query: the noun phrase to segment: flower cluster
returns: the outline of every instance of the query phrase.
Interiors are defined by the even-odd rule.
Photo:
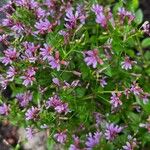
[[[150,133],[150,121],[149,117],[150,95],[149,83],[150,79],[150,71],[149,66],[150,62],[149,51],[149,40],[143,36],[150,36],[150,26],[149,22],[145,22],[142,26],[140,24],[142,15],[138,16],[141,11],[131,4],[127,5],[121,1],[107,5],[101,5],[92,1],[82,1],[63,0],[59,1],[53,0],[12,0],[0,9],[6,14],[4,19],[0,24],[0,41],[3,48],[0,53],[0,112],[1,118],[7,118],[17,123],[18,122],[26,128],[27,138],[29,141],[38,132],[42,130],[47,131],[48,141],[52,143],[49,139],[62,144],[65,149],[76,150],[109,149],[108,147],[116,149],[133,150],[137,148],[143,149],[143,146],[149,142],[148,137]],[[107,0],[102,3],[107,3]]]

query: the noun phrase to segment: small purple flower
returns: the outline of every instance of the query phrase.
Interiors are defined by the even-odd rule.
[[[110,124],[106,124],[106,128],[105,135],[107,140],[111,141],[115,139],[117,135],[117,134],[121,132],[123,128],[118,126],[119,125],[115,125],[112,123]]]
[[[55,108],[53,109],[57,111],[55,112],[67,114],[69,111],[68,104],[67,103],[63,103],[57,95],[52,96],[54,97],[49,98],[47,102],[46,103],[46,109],[51,108],[49,107]]]
[[[118,9],[118,15],[120,16],[120,20],[122,24],[124,22],[125,18],[128,18],[128,24],[132,24],[131,23],[135,18],[135,17],[131,12],[124,10],[126,9],[122,7]]]
[[[103,13],[100,13],[100,14],[96,16],[96,22],[100,24],[101,26],[105,28],[107,25],[107,19]]]
[[[67,23],[65,25],[67,29],[72,29],[76,26],[77,20],[79,16],[79,14],[77,10],[74,15],[73,13],[73,9],[71,8],[69,9],[67,9],[66,18],[65,16],[65,21],[67,21]]]
[[[87,139],[85,144],[87,147],[92,149],[94,147],[99,144],[102,133],[97,131],[98,132],[95,132],[92,136],[92,133],[90,133],[88,134]]]
[[[35,77],[34,76],[36,73],[34,68],[32,67],[31,67],[25,71],[25,75],[20,77],[20,78],[24,80],[23,83],[23,85],[28,86],[28,85],[32,85],[33,83],[34,80],[35,82]]]
[[[0,77],[0,84],[3,89],[7,89],[6,88],[8,84],[9,80],[4,78],[1,74]]]
[[[38,7],[35,11],[36,16],[39,18],[44,18],[46,15],[46,11],[39,7],[39,9]]]
[[[62,104],[60,98],[56,95],[52,96],[54,97],[49,98],[47,102],[46,103],[46,109],[50,108],[51,107],[55,107]]]
[[[102,77],[100,80],[100,85],[104,88],[107,84],[107,83],[105,79],[106,79],[106,77]]]
[[[74,145],[74,144],[71,144],[69,148],[69,150],[81,150]]]
[[[87,51],[84,52],[85,59],[84,60],[88,66],[92,65],[94,69],[95,68],[96,68],[98,63],[101,64],[103,64],[103,61],[99,58],[98,54],[98,50],[96,48],[95,50],[91,50]]]
[[[98,4],[94,4],[93,3],[92,8],[91,10],[97,15],[98,15],[103,12],[103,6],[102,6]]]
[[[60,82],[58,78],[53,78],[52,80],[55,85],[60,86]]]
[[[68,63],[66,61],[60,60],[59,56],[59,52],[57,50],[55,53],[55,57],[52,56],[48,58],[50,59],[48,60],[50,65],[51,65],[52,70],[53,69],[57,69],[57,71],[59,71],[62,63],[64,65],[68,65]]]
[[[123,146],[123,150],[133,150],[137,147],[137,143],[136,138],[133,138],[130,134],[128,137],[129,142],[126,142],[126,145]]]
[[[9,105],[8,107],[5,103],[1,105],[0,108],[0,115],[8,115],[9,113]]]
[[[121,94],[119,93],[115,94],[117,93],[112,93],[111,100],[111,102],[110,102],[114,108],[115,108],[119,106],[123,104],[122,103],[120,99]]]
[[[132,69],[132,65],[136,63],[136,61],[129,60],[131,59],[129,57],[125,57],[125,59],[122,63],[121,61],[122,68],[126,70],[131,69]]]
[[[4,44],[8,35],[6,34],[2,34],[4,35],[0,35],[0,42],[4,42]]]
[[[0,59],[1,62],[5,65],[12,64],[13,60],[15,60],[17,58],[18,54],[15,49],[11,48],[10,48],[6,50],[5,49],[4,54],[5,56]]]
[[[140,96],[140,97],[143,101],[144,104],[147,104],[149,101],[149,97],[150,95],[146,93],[145,93],[141,95]]]
[[[26,120],[33,120],[37,119],[39,111],[40,110],[36,107],[33,107],[33,105],[30,109],[29,108],[25,114],[26,118]]]
[[[22,56],[22,58],[32,63],[33,62],[34,63],[37,59],[36,54],[37,50],[39,47],[39,45],[34,46],[36,45],[35,44],[30,42],[24,42],[23,45],[25,48],[25,53],[23,54],[26,54]]]
[[[13,67],[15,66],[10,66],[7,72],[7,76],[6,77],[11,81],[13,81],[15,76],[17,73],[15,68]]]
[[[142,26],[143,32],[150,36],[150,23],[148,21],[144,22],[144,24]]]
[[[17,33],[18,34],[22,34],[24,30],[24,28],[22,24],[21,23],[17,23],[11,27],[11,30]]]
[[[26,91],[28,92],[17,94],[16,97],[17,101],[18,100],[21,107],[26,107],[28,104],[30,100],[31,102],[32,98],[32,93],[30,91]]]
[[[66,139],[67,141],[67,136],[65,132],[59,132],[58,134],[57,132],[54,136],[54,137],[56,140],[58,142],[62,144],[65,143]]]
[[[62,104],[55,107],[54,109],[59,113],[63,113],[67,114],[69,112],[68,105],[69,104],[63,103]]]
[[[39,34],[37,33],[44,34],[49,31],[51,31],[52,25],[49,21],[48,19],[43,19],[45,20],[40,19],[39,22],[36,22],[35,27],[35,28],[38,30],[34,33]]]
[[[34,135],[34,131],[33,128],[29,127],[27,127],[26,130],[26,136],[28,140],[31,140],[32,139]]]
[[[13,20],[12,19],[8,17],[8,18],[2,20],[2,25],[5,27],[11,27],[13,24]]]
[[[48,61],[51,57],[52,51],[52,47],[49,45],[45,43],[44,46],[44,48],[40,48],[40,55],[42,55],[44,61],[45,60],[47,59]]]
[[[133,83],[131,86],[130,90],[135,96],[136,94],[136,96],[141,94],[142,92],[143,94],[143,90],[139,87],[137,83]]]

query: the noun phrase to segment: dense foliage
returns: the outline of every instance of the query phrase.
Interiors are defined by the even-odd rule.
[[[142,12],[138,7],[138,1],[134,0],[126,3],[122,1],[115,3],[109,3],[103,1],[104,5],[100,2],[92,0],[88,1],[57,0],[36,0],[11,0],[0,10],[6,13],[6,19],[3,20],[0,29],[1,33],[0,40],[5,49],[1,54],[0,81],[2,89],[0,100],[1,103],[0,108],[1,119],[6,118],[15,124],[26,128],[28,141],[38,132],[44,130],[48,131],[48,143],[49,150],[54,141],[62,144],[64,149],[77,150],[90,150],[94,149],[113,150],[119,149],[128,150],[140,149],[150,142],[150,104],[149,100],[150,94],[150,51],[147,50],[150,45],[150,24],[146,21],[142,26]],[[6,96],[3,94],[5,90],[10,91],[12,95]]]

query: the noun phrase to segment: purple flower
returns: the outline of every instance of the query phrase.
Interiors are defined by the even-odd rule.
[[[11,48],[10,48],[6,50],[5,49],[4,54],[5,56],[0,59],[1,62],[5,65],[12,64],[13,60],[15,60],[17,58],[18,54],[15,49]]]
[[[104,88],[107,84],[107,83],[105,79],[106,79],[106,77],[102,77],[100,80],[100,85]]]
[[[142,25],[143,32],[149,35],[150,37],[150,23],[147,21],[143,23],[145,24]]]
[[[127,141],[125,146],[123,146],[123,150],[133,150],[137,147],[137,143],[136,138],[133,138],[130,134],[128,137],[129,142],[128,143]]]
[[[117,93],[112,93],[111,100],[111,102],[110,102],[114,108],[115,108],[119,106],[123,104],[122,103],[120,99],[121,94],[119,93],[115,94]]]
[[[33,105],[30,109],[29,108],[25,114],[26,118],[26,120],[33,120],[37,119],[39,111],[40,110],[36,107],[33,107]]]
[[[69,150],[80,150],[80,148],[78,148],[80,143],[79,137],[74,135],[73,136],[74,144],[71,144],[69,148]]]
[[[75,146],[76,145],[71,144],[69,148],[69,150],[81,150]]]
[[[8,84],[9,80],[4,78],[1,74],[0,76],[0,83],[2,88],[5,89],[6,89],[6,88]]]
[[[106,124],[106,128],[105,135],[107,140],[111,141],[115,139],[117,135],[117,134],[121,132],[123,128],[118,126],[119,125],[115,125],[112,123],[110,124]]]
[[[51,107],[55,109],[53,110],[57,110],[55,111],[59,113],[63,113],[67,114],[69,110],[68,108],[68,104],[67,103],[63,103],[57,95],[52,96],[54,97],[49,98],[47,102],[46,103],[46,109],[50,108]]]
[[[135,17],[131,12],[124,10],[126,9],[122,7],[118,9],[118,14],[120,17],[121,22],[122,24],[127,16],[128,19],[128,24],[132,24],[131,23],[135,18]]]
[[[97,63],[102,64],[103,64],[103,61],[99,58],[98,54],[98,50],[94,49],[96,50],[92,50],[86,51],[84,53],[85,59],[84,60],[88,66],[92,65],[94,69],[95,68],[97,67]]]
[[[43,18],[47,15],[46,12],[46,11],[39,7],[39,9],[38,7],[35,11],[36,16],[39,18]]]
[[[24,30],[24,28],[22,24],[21,23],[17,23],[11,27],[11,30],[17,33],[18,34],[22,34]]]
[[[92,133],[90,133],[88,134],[87,139],[85,144],[87,147],[92,149],[94,147],[99,144],[102,133],[97,131],[98,132],[95,132],[92,136]]]
[[[144,104],[147,104],[149,100],[149,97],[150,95],[146,93],[142,94],[144,95],[140,95],[140,97],[143,101]]]
[[[62,144],[65,143],[66,139],[67,141],[67,136],[65,132],[59,132],[58,134],[57,132],[54,136],[54,137],[56,140],[58,142]]]
[[[8,17],[8,18],[2,20],[2,25],[5,27],[11,27],[13,24],[13,20],[12,19]]]
[[[0,35],[0,42],[5,42],[8,35],[6,34],[2,34],[4,35]]]
[[[35,28],[38,30],[34,33],[39,34],[37,33],[44,34],[49,31],[51,31],[52,25],[49,21],[48,19],[44,19],[43,21],[41,18],[39,22],[36,22],[35,27]]]
[[[63,113],[67,114],[69,110],[68,108],[68,104],[64,103],[62,103],[62,104],[55,107],[54,109],[59,113]]]
[[[103,13],[100,13],[100,14],[96,16],[96,22],[100,24],[101,26],[105,28],[107,25],[107,19]]]
[[[46,103],[46,109],[50,108],[51,107],[55,107],[62,104],[60,98],[56,95],[52,96],[54,97],[49,98],[47,102]]]
[[[7,72],[7,76],[6,77],[11,81],[13,81],[14,77],[17,73],[15,68],[13,67],[15,66],[10,66]]]
[[[23,83],[23,85],[28,86],[28,85],[32,85],[34,83],[32,82],[36,80],[35,79],[34,75],[36,74],[35,69],[36,68],[31,67],[25,71],[25,75],[20,77],[20,78],[24,80]]]
[[[55,85],[60,86],[60,82],[58,78],[53,78],[52,80]]]
[[[103,12],[103,6],[102,6],[98,4],[93,4],[91,10],[97,15],[98,15]]]
[[[131,61],[129,57],[125,57],[125,59],[122,63],[121,61],[122,67],[122,68],[126,70],[131,69],[132,69],[132,65],[135,63],[138,63],[135,61]]]
[[[69,9],[67,9],[66,18],[65,16],[65,21],[67,21],[67,23],[65,25],[67,29],[72,29],[76,26],[77,20],[79,16],[79,14],[77,10],[74,15],[73,13],[73,9],[71,8]]]
[[[52,51],[52,47],[49,45],[45,43],[44,46],[44,48],[40,48],[40,55],[42,55],[44,61],[45,60],[47,59],[48,61],[51,57]]]
[[[57,69],[57,71],[59,71],[61,66],[61,64],[66,65],[68,64],[66,61],[60,60],[59,56],[59,52],[57,51],[56,50],[55,57],[51,56],[51,58],[50,56],[48,62],[49,60],[49,64],[50,64],[52,69]]]
[[[113,16],[109,14],[112,14],[109,12],[107,17],[105,16],[103,7],[97,4],[95,4],[93,5],[91,10],[95,13],[96,17],[96,22],[102,26],[102,27],[106,28],[107,24],[107,20],[109,19],[109,21],[112,17]]]
[[[1,105],[0,108],[0,115],[8,115],[9,113],[9,105],[8,107],[5,103]]]
[[[84,5],[80,4],[78,4],[77,9],[77,11],[79,15],[79,17],[78,17],[81,23],[81,24],[85,24],[85,20],[87,17],[86,12],[84,8]]]
[[[26,130],[26,136],[28,140],[31,140],[32,139],[34,135],[34,131],[33,128],[29,127],[27,127]]]
[[[138,95],[140,95],[143,91],[138,85],[137,83],[133,83],[131,86],[130,90],[133,94],[137,96]]]
[[[33,62],[34,63],[37,59],[36,54],[37,50],[39,47],[39,45],[36,45],[35,47],[34,43],[28,42],[24,42],[23,44],[25,48],[25,53],[24,54],[26,55],[21,57],[26,60],[27,60],[32,63]]]
[[[30,91],[26,91],[28,92],[17,94],[16,97],[17,101],[18,100],[21,107],[26,107],[28,104],[30,100],[31,102],[32,98],[32,93]]]

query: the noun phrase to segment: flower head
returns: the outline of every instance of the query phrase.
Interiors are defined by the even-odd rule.
[[[17,73],[15,68],[13,67],[15,66],[10,66],[7,72],[7,76],[6,76],[9,80],[13,81],[14,78]]]
[[[38,30],[34,33],[39,34],[37,33],[44,34],[49,31],[51,31],[52,24],[50,23],[48,19],[43,19],[45,20],[40,19],[39,22],[36,22],[35,27],[35,28]]]
[[[47,109],[51,107],[55,109],[53,110],[57,110],[55,111],[59,113],[63,113],[67,114],[69,110],[68,108],[68,104],[67,103],[63,103],[57,95],[52,96],[54,97],[49,98],[49,99],[46,103],[46,107]]]
[[[91,50],[87,51],[84,52],[85,59],[84,60],[88,66],[92,65],[94,69],[95,68],[96,68],[98,63],[101,64],[103,64],[103,61],[99,58],[98,54],[98,50],[96,48],[95,50]]]
[[[24,76],[21,76],[21,79],[25,80],[23,81],[23,85],[28,86],[28,85],[32,85],[33,83],[34,80],[35,82],[35,77],[34,76],[36,73],[34,68],[32,67],[31,67],[27,69]]]
[[[107,140],[111,141],[115,139],[117,135],[117,134],[121,132],[123,128],[118,126],[119,125],[115,125],[112,123],[110,124],[106,124],[106,128],[105,135]]]
[[[27,127],[26,130],[26,136],[28,140],[31,140],[32,139],[34,135],[34,131],[33,128],[29,127]]]
[[[39,111],[40,110],[36,107],[33,107],[33,105],[30,109],[29,108],[25,114],[26,118],[26,120],[33,120],[37,119]]]
[[[121,62],[122,66],[122,68],[126,70],[131,69],[132,69],[132,65],[136,63],[136,61],[129,60],[131,59],[128,57],[127,56],[123,62]]]
[[[59,132],[58,134],[57,132],[54,136],[54,137],[56,140],[58,142],[62,144],[65,143],[66,139],[67,141],[67,136],[65,132]]]
[[[31,102],[32,98],[32,93],[30,91],[26,91],[28,92],[18,94],[16,95],[16,99],[17,99],[21,107],[26,107],[28,104],[30,100]]]
[[[92,133],[89,133],[87,137],[86,143],[85,144],[88,148],[92,148],[99,144],[102,133],[97,131],[98,132],[95,132],[92,136]]]
[[[121,94],[119,93],[115,94],[117,93],[112,93],[111,100],[111,102],[110,102],[114,108],[115,108],[119,106],[123,104],[122,103],[120,99]]]
[[[107,84],[107,83],[105,79],[106,79],[106,77],[102,77],[100,80],[100,85],[104,88]]]
[[[144,92],[143,91],[140,87],[139,87],[137,83],[133,83],[131,86],[130,91],[135,95],[139,95]]]
[[[8,48],[8,49],[4,51],[4,55],[6,55],[0,59],[1,61],[4,65],[12,64],[13,61],[17,58],[18,54],[15,49],[11,48]]]
[[[40,55],[42,56],[43,60],[47,60],[45,59],[49,60],[51,57],[52,51],[52,47],[49,45],[45,43],[44,46],[44,48],[40,48]]]
[[[0,115],[8,115],[9,113],[9,105],[8,107],[5,103],[1,105],[0,108]]]

